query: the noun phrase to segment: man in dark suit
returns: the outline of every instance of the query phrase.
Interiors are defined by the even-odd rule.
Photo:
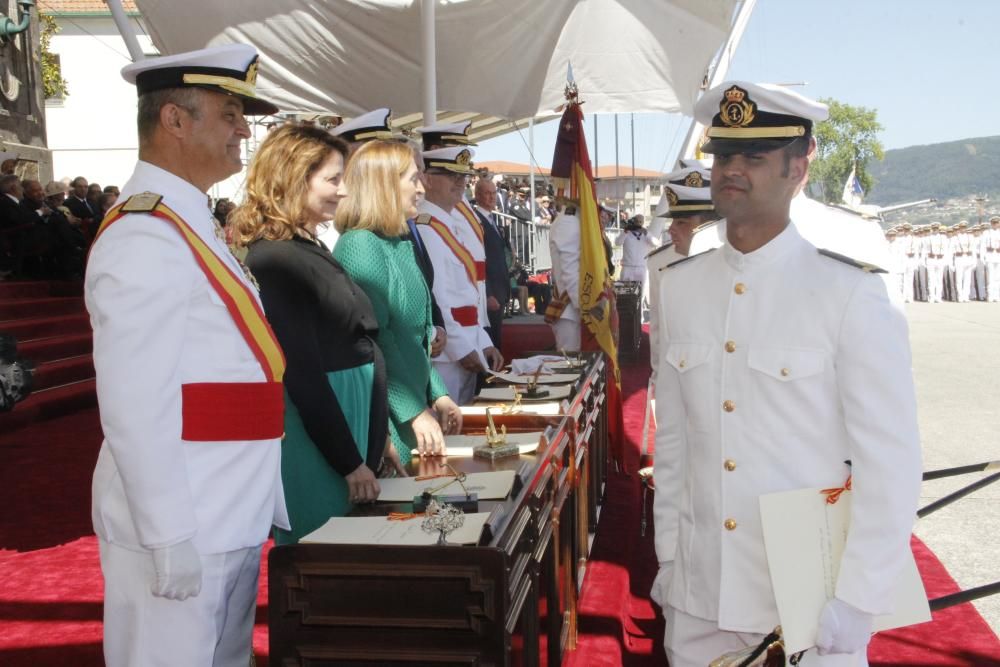
[[[484,232],[484,240],[486,271],[487,314],[490,323],[489,334],[496,348],[501,349],[501,331],[504,309],[510,297],[510,285],[508,273],[507,258],[508,243],[499,230],[493,215],[496,206],[497,190],[490,178],[480,178],[476,185],[474,210],[482,225]]]
[[[96,211],[87,198],[89,188],[87,179],[81,176],[77,176],[71,183],[71,192],[65,201],[65,205],[75,217],[81,220],[81,224],[88,229],[96,222],[100,220],[102,216]]]

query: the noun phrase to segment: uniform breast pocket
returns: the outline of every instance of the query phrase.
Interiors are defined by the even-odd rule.
[[[747,398],[758,427],[764,432],[776,437],[787,438],[790,433],[808,429],[824,420],[820,417],[830,411],[829,396],[832,389],[826,385],[833,381],[831,373],[824,373],[828,363],[828,354],[821,350],[760,347],[751,347],[748,351],[749,381]]]
[[[718,392],[714,388],[719,380],[712,374],[712,346],[704,343],[671,342],[665,351],[664,360],[678,375],[681,396],[689,427],[695,430],[706,430],[714,413],[711,409],[714,398]]]

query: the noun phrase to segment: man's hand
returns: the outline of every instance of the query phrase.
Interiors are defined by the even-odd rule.
[[[487,310],[493,312],[500,310],[501,306],[499,302],[496,298],[492,296],[487,296]]]
[[[463,369],[469,372],[476,373],[486,371],[480,359],[478,352],[474,350],[460,359],[459,362]]]
[[[604,301],[599,301],[597,305],[591,308],[588,312],[589,316],[599,322],[604,320]]]
[[[417,449],[422,456],[441,455],[445,453],[445,448],[441,426],[430,409],[425,409],[414,418],[411,423],[417,442]]]
[[[431,357],[434,358],[439,356],[442,352],[447,342],[447,334],[445,329],[441,327],[435,326],[435,334],[436,334],[431,343]]]
[[[154,596],[180,601],[199,595],[202,584],[202,569],[200,557],[189,539],[174,545],[152,550],[152,556],[155,576],[150,590]]]
[[[458,434],[462,426],[462,414],[460,409],[449,396],[445,395],[438,398],[434,403],[434,408],[437,413],[440,425],[445,435],[451,435]]]
[[[384,464],[381,471],[383,477],[406,477],[408,476],[401,462],[399,453],[393,444],[390,437],[387,437],[383,456]]]
[[[816,643],[817,650],[820,655],[837,654],[852,654],[865,648],[871,639],[873,620],[872,615],[862,611],[836,598],[832,598],[825,605],[820,615]]]
[[[483,350],[484,356],[490,364],[490,369],[496,372],[503,368],[504,358],[498,349],[494,347],[488,347]]]
[[[362,463],[352,472],[348,474],[345,478],[348,484],[348,489],[349,501],[352,503],[368,503],[373,502],[377,499],[380,492],[380,488],[375,475],[372,471],[366,464]]]

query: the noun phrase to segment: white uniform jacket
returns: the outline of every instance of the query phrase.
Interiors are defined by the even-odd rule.
[[[672,242],[668,243],[650,252],[646,257],[646,266],[649,278],[647,283],[649,304],[651,309],[651,315],[649,323],[649,333],[650,355],[652,371],[651,378],[655,384],[657,370],[658,348],[658,313],[660,308],[659,295],[660,280],[663,271],[672,263],[680,260],[684,257],[677,252]]]
[[[280,440],[196,442],[182,440],[182,384],[265,382],[265,374],[222,301],[197,264],[191,250],[172,223],[144,214],[130,214],[115,222],[99,237],[90,254],[85,281],[85,297],[94,333],[93,350],[100,415],[105,437],[94,474],[92,516],[96,533],[107,542],[136,550],[161,548],[192,538],[197,551],[204,554],[219,553],[263,544],[273,524],[288,527],[280,476]],[[123,199],[146,190],[163,196],[163,203],[176,212],[239,277],[244,276],[237,262],[215,232],[206,194],[172,174],[141,160],[120,194]]]
[[[471,352],[478,351],[484,364],[488,367],[481,354],[482,350],[493,345],[480,321],[480,312],[485,312],[485,293],[476,282],[471,281],[465,266],[439,234],[428,225],[418,224],[418,228],[434,269],[434,296],[442,313],[448,338],[442,355],[434,361],[457,362]],[[429,214],[444,224],[460,243],[465,237],[460,229],[469,227],[468,223],[457,211],[447,212],[427,200],[423,200],[418,207],[418,214]],[[462,308],[472,308],[476,310],[474,322],[464,319],[460,314]],[[479,256],[478,262],[484,258]]]
[[[811,487],[841,487],[853,473],[852,521],[836,587],[836,596],[869,614],[890,612],[890,590],[906,550],[917,507],[921,475],[920,448],[907,328],[902,310],[888,298],[885,283],[875,275],[821,254],[790,225],[777,237],[754,253],[742,254],[729,245],[671,266],[661,277],[660,362],[656,391],[655,544],[659,562],[675,561],[666,602],[687,614],[718,622],[722,630],[768,633],[779,624],[761,532],[758,498],[762,494]]]
[[[568,293],[570,301],[559,318],[580,322],[579,300],[580,248],[580,222],[578,216],[559,213],[551,225],[549,236],[550,255],[552,266],[552,276],[560,293]]]
[[[623,247],[621,280],[643,281],[645,272],[645,257],[656,245],[653,239],[646,229],[632,231],[624,230],[620,232],[614,242],[615,246]]]
[[[468,250],[476,262],[480,262],[484,268],[486,259],[484,242],[480,238],[476,231],[463,213],[456,208],[453,214],[457,224],[455,229],[459,239]],[[489,328],[490,324],[488,317],[485,267],[476,285],[480,292],[480,296],[478,304],[480,326]],[[476,215],[473,206],[464,197],[459,206],[465,206],[467,210],[475,219]],[[481,225],[480,221],[476,219],[474,224]]]

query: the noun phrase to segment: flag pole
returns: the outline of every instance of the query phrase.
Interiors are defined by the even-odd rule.
[[[421,7],[422,17],[422,31],[421,38],[423,61],[422,77],[423,91],[423,122],[425,126],[434,124],[436,120],[436,46],[435,23],[435,6],[436,0],[423,0]]]

